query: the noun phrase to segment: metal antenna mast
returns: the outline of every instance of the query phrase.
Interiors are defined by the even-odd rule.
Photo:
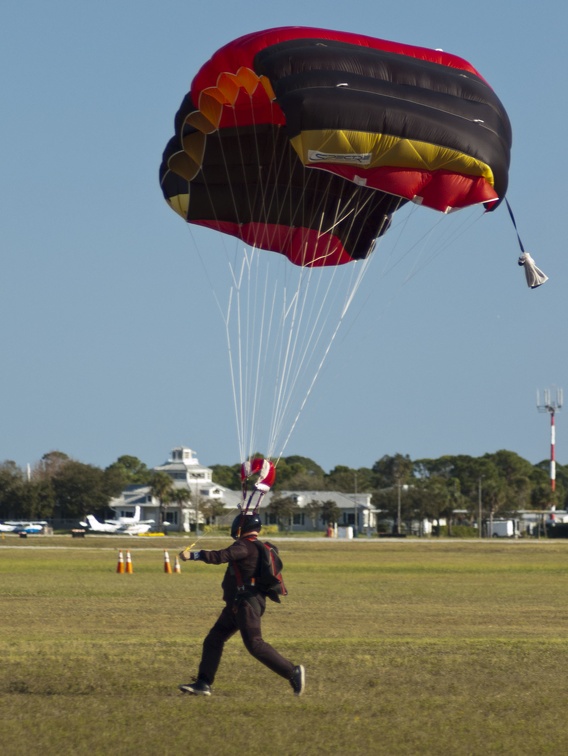
[[[551,428],[550,467],[551,492],[555,492],[556,475],[555,452],[555,413],[562,408],[563,402],[563,389],[558,388],[551,389],[545,389],[543,392],[543,400],[541,403],[540,393],[537,389],[537,408],[539,412],[547,412],[550,414]]]

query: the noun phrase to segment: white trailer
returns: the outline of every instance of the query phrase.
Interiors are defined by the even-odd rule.
[[[518,521],[511,519],[506,520],[495,520],[491,523],[487,523],[490,530],[490,537],[498,537],[513,538],[519,536],[519,530]]]

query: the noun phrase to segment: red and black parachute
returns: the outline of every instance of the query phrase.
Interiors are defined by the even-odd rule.
[[[199,71],[175,118],[175,134],[164,151],[160,174],[162,190],[169,205],[187,221],[231,234],[253,246],[285,254],[294,264],[310,266],[335,265],[367,257],[376,238],[387,230],[392,213],[408,199],[442,212],[481,203],[490,211],[504,198],[507,188],[512,129],[503,106],[483,77],[465,60],[443,52],[391,42],[360,35],[312,28],[284,27],[249,34],[222,47]]]

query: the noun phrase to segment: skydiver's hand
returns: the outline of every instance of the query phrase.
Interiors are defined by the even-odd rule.
[[[186,550],[182,550],[179,554],[179,556],[182,561],[186,561],[191,560],[195,561],[200,559],[201,551],[195,551],[189,552]]]

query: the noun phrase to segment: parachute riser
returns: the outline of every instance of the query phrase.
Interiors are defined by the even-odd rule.
[[[274,464],[269,460],[257,457],[251,460],[247,460],[242,464],[241,469],[242,494],[243,502],[240,506],[241,514],[241,522],[247,514],[254,515],[258,514],[261,502],[265,494],[269,491],[275,480],[276,475]],[[252,491],[248,494],[248,479],[254,475],[258,475],[258,479]],[[253,505],[255,494],[259,494],[255,504]],[[237,537],[240,537],[241,528],[239,527]]]
[[[240,523],[237,532],[236,539],[240,538],[241,534],[242,524],[246,516],[250,515],[255,516],[259,512],[262,499],[266,492],[255,489],[251,493],[246,504],[241,505],[239,506],[240,512]],[[259,494],[258,500],[253,508],[251,509],[252,500],[256,492]],[[243,500],[246,498],[246,491]]]
[[[243,516],[250,515],[248,514],[254,515],[259,513],[260,506],[262,499],[266,492],[264,491],[260,491],[255,488],[250,494],[245,506],[242,508],[242,512]],[[258,493],[259,494],[258,499],[255,505],[251,508],[254,496]]]

